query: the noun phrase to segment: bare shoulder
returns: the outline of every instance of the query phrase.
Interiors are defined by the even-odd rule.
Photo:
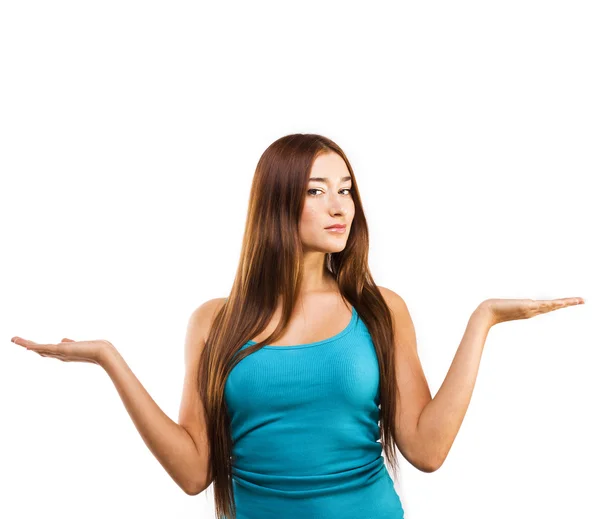
[[[404,299],[398,294],[389,288],[378,286],[378,287],[388,306],[392,314],[396,328],[402,330],[411,338],[409,342],[414,343],[416,339],[412,339],[415,333],[411,314]]]
[[[196,318],[201,318],[212,317],[226,302],[227,298],[223,297],[224,298],[215,298],[208,300],[204,302],[199,306],[195,309],[192,315]]]
[[[187,342],[191,347],[200,339],[201,343],[205,343],[207,337],[212,325],[215,316],[225,303],[228,298],[213,298],[202,303],[193,311],[189,318],[188,325],[188,336],[192,336],[195,340]]]
[[[385,300],[388,305],[393,310],[397,310],[401,311],[406,308],[406,304],[403,298],[398,294],[392,290],[388,288],[380,286],[377,286]]]

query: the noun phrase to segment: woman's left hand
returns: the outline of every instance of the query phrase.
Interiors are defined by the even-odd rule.
[[[580,297],[565,298],[549,300],[515,299],[489,299],[484,301],[479,305],[478,310],[485,312],[489,317],[492,325],[507,321],[532,318],[531,317],[563,308],[584,303],[584,299]]]
[[[103,340],[76,341],[64,337],[60,343],[49,344],[37,343],[17,336],[11,339],[12,342],[29,350],[37,353],[43,357],[53,357],[65,362],[84,362],[97,364],[101,364],[104,355],[109,347],[113,347],[109,341]]]

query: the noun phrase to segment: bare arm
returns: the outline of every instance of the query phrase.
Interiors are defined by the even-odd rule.
[[[434,460],[434,467],[439,468],[445,459],[456,437],[465,415],[472,395],[486,339],[491,327],[502,322],[529,318],[563,308],[584,303],[584,299],[580,297],[569,297],[549,300],[515,299],[488,299],[481,303],[470,317],[465,333],[446,377],[436,396],[424,407],[417,422],[417,437],[422,449],[428,451],[430,459]]]
[[[418,419],[416,437],[422,451],[430,453],[428,457],[433,461],[434,470],[440,467],[447,456],[461,426],[471,399],[486,339],[492,323],[487,312],[478,308],[471,316],[462,339],[448,373],[434,398],[425,405]]]
[[[185,364],[185,376],[178,423],[170,419],[158,406],[140,383],[116,349],[109,342],[100,363],[109,375],[137,429],[147,446],[176,483],[189,495],[196,495],[206,489],[212,482],[212,472],[210,468],[210,449],[204,412],[198,389],[198,371],[200,356],[215,314],[224,303],[225,299],[217,298],[205,302],[193,312],[188,321],[184,350]]]
[[[129,414],[146,445],[177,484],[189,495],[193,495],[197,493],[198,486],[204,477],[202,473],[203,462],[191,436],[183,427],[172,420],[162,411],[140,382],[116,349],[111,345],[106,348],[101,364],[113,382]]]

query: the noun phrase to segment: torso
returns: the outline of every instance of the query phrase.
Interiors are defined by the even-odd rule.
[[[352,317],[352,306],[343,299],[338,290],[334,292],[320,292],[302,297],[294,310],[287,328],[281,337],[269,346],[288,346],[318,342],[336,335],[346,328]],[[274,314],[266,329],[250,340],[259,342],[267,338],[275,329],[281,317],[280,308]],[[225,304],[225,298],[223,298],[223,304]]]

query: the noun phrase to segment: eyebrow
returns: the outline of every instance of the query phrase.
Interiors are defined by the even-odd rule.
[[[308,179],[310,180],[308,181],[315,181],[320,182],[329,183],[329,179],[328,178],[320,177],[312,177]],[[352,178],[351,176],[347,176],[342,178],[341,177],[341,182],[343,182],[351,180]]]

